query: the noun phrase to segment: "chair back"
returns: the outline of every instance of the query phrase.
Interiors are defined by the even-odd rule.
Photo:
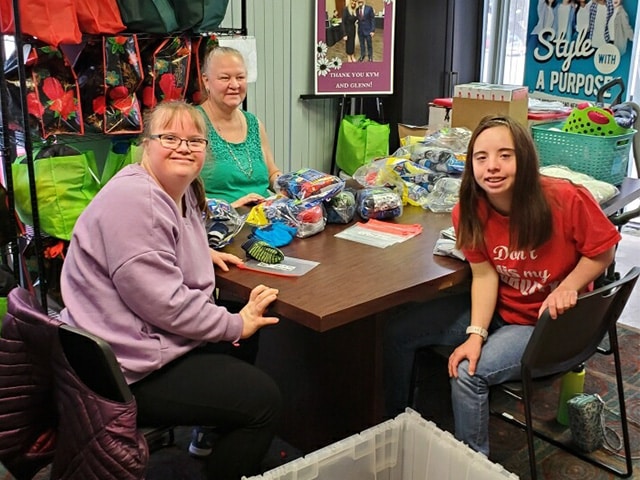
[[[626,304],[640,274],[640,267],[635,266],[623,278],[578,297],[577,305],[554,320],[550,316],[547,309],[539,319],[521,359],[522,368],[533,377],[547,376],[568,371],[585,361],[595,354],[605,335],[609,332],[615,333],[615,325]]]
[[[133,399],[133,395],[126,381],[114,354],[111,348],[103,339],[83,330],[63,323],[58,329],[59,337],[63,352],[69,364],[77,376],[86,386],[99,395],[114,401],[126,403]]]
[[[12,428],[8,422],[3,422],[0,428],[0,458],[11,472],[20,471],[16,478],[31,478],[35,467],[52,458],[51,478],[63,478],[67,480],[101,480],[105,478],[117,478],[121,480],[139,480],[145,477],[149,454],[148,446],[142,432],[137,429],[137,411],[136,404],[112,351],[105,342],[90,334],[49,317],[44,313],[33,295],[20,286],[10,291],[8,309],[0,340],[1,351],[9,354],[0,356],[0,376],[4,376],[3,384],[15,388],[0,388],[0,412],[4,418],[22,421],[19,425],[29,425],[29,430]],[[50,452],[46,459],[36,462],[26,454],[42,431],[55,430],[55,452]],[[2,453],[2,441],[10,436],[19,448]]]

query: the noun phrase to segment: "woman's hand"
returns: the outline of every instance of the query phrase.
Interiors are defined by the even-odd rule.
[[[278,323],[279,319],[276,317],[263,317],[264,313],[268,306],[277,299],[278,290],[262,285],[258,285],[251,291],[249,301],[239,312],[243,320],[243,328],[241,336],[242,340],[252,335],[260,328],[267,325],[272,325]]]
[[[210,256],[213,263],[223,271],[227,272],[229,269],[227,263],[238,265],[243,263],[243,260],[236,256],[230,253],[222,252],[210,249]]]
[[[471,334],[465,342],[456,348],[449,358],[448,365],[448,371],[451,378],[458,378],[458,366],[460,362],[466,359],[469,361],[469,374],[474,375],[476,370],[477,364],[481,354],[482,346],[484,340],[480,335]]]
[[[231,203],[232,208],[238,208],[244,206],[252,206],[259,203],[265,199],[262,195],[254,193],[250,193]]]
[[[539,318],[548,307],[551,318],[554,319],[576,305],[578,296],[578,292],[576,290],[566,289],[560,285],[549,294],[542,304],[539,310],[538,316]]]

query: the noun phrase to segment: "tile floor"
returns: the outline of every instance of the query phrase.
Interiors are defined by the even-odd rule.
[[[640,222],[636,220],[623,226],[622,233],[623,238],[619,244],[616,256],[616,271],[623,275],[627,272],[634,266],[640,266]],[[636,285],[635,289],[632,293],[627,305],[620,318],[619,322],[625,325],[633,327],[640,330],[640,285]]]

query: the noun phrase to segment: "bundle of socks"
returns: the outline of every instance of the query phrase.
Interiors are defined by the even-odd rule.
[[[284,259],[284,255],[282,251],[262,240],[255,238],[249,238],[246,242],[242,244],[242,247],[249,256],[261,262],[271,264],[279,263]]]

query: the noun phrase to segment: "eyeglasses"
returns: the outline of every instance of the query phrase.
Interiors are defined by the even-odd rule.
[[[154,135],[150,135],[150,139],[158,139],[163,147],[168,149],[177,150],[181,146],[182,142],[185,142],[189,150],[193,152],[201,152],[205,150],[208,144],[208,140],[204,138],[198,138],[184,139],[171,134],[158,134]]]

